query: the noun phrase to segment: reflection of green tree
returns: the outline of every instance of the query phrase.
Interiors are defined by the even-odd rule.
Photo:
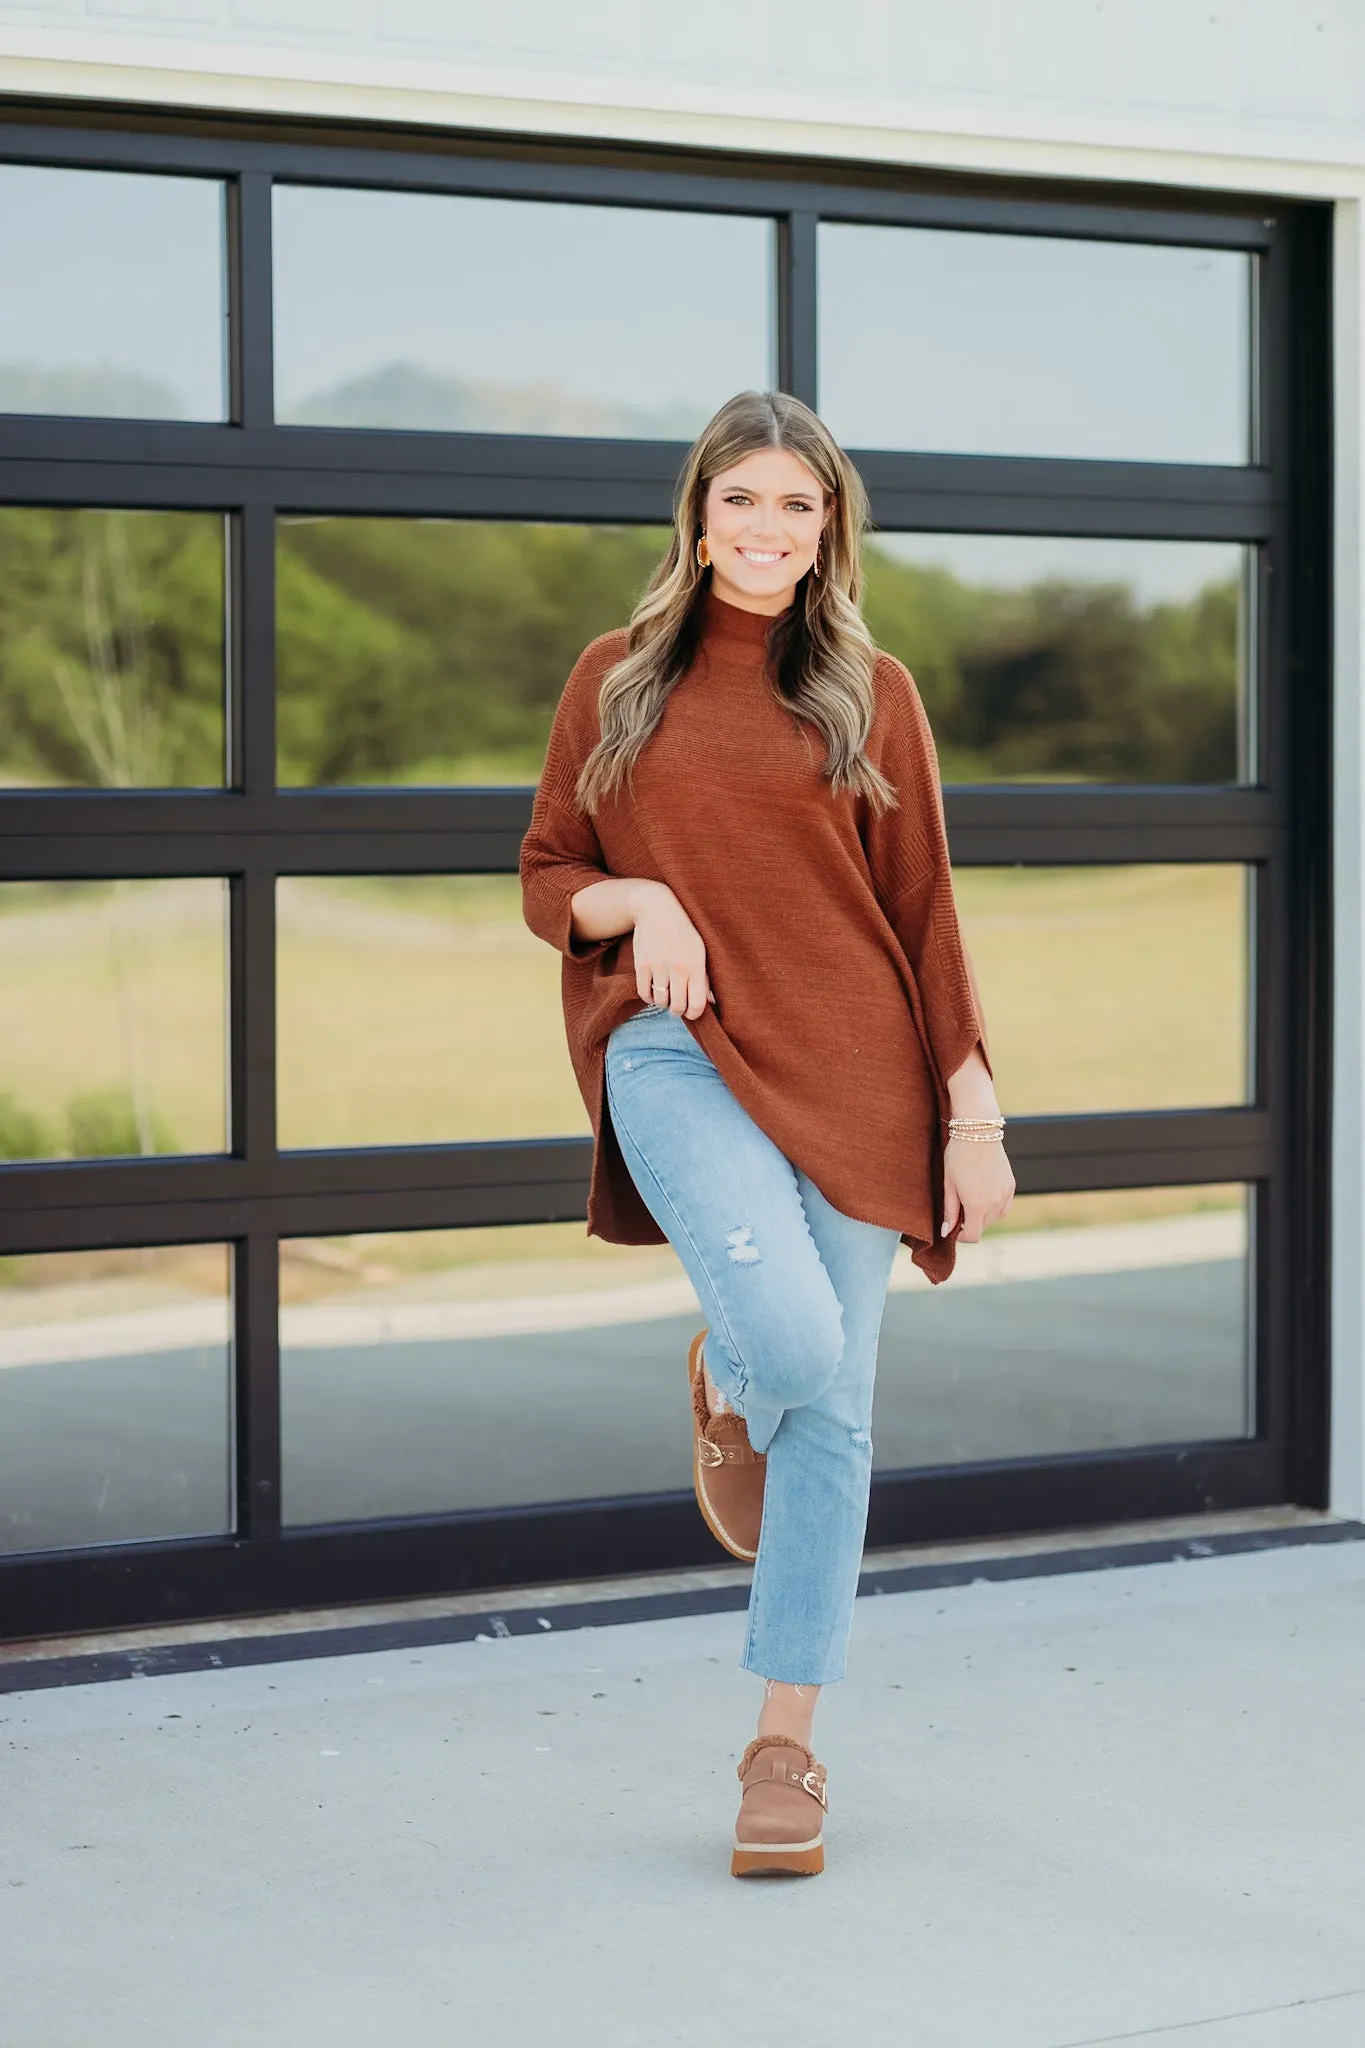
[[[925,700],[949,780],[1047,777],[1182,783],[1235,779],[1237,748],[1239,598],[1235,580],[1209,584],[1187,601],[1141,608],[1128,587],[1048,580],[1017,590],[967,585],[945,570],[897,563],[871,548],[866,616],[875,638],[911,666]]]
[[[56,510],[0,507],[0,755],[7,780],[113,788],[212,785],[222,782],[224,673],[223,522],[217,515]]]
[[[113,984],[122,1079],[110,1086],[77,1088],[54,1122],[6,1089],[0,1087],[0,1160],[166,1154],[177,1149],[176,1137],[155,1106],[155,1066],[152,1028],[156,999],[149,981],[146,917],[166,883],[113,879],[102,882],[9,882],[0,887],[0,921],[34,919],[49,923],[57,957],[83,960],[97,968],[103,953]],[[21,1000],[24,969],[19,966]]]
[[[222,781],[224,676],[223,525],[219,516],[22,509],[0,510],[0,705],[11,777],[114,789],[152,788]],[[146,1005],[129,882],[110,885],[108,939],[117,1003],[127,1095],[79,1099],[70,1106],[70,1147],[77,1156],[165,1149],[166,1134],[153,1113],[147,1046]],[[34,1132],[11,1130],[0,1146],[37,1142]]]
[[[321,519],[283,524],[280,564],[280,731],[284,778],[302,784],[352,780],[534,780],[555,703],[575,656],[594,634],[624,622],[664,543],[659,529],[599,529],[488,523]],[[870,548],[867,615],[875,637],[911,667],[927,700],[949,778],[1043,777],[1172,781],[1224,780],[1236,774],[1237,594],[1233,583],[1212,584],[1189,601],[1142,608],[1127,587],[1053,581],[1015,590],[968,585],[948,571],[899,563]]]
[[[327,519],[283,522],[278,568],[281,779],[294,783],[442,778],[455,763],[466,780],[535,780],[554,707],[577,654],[596,634],[625,623],[665,544],[661,530],[495,523]]]
[[[0,1093],[0,1161],[33,1161],[65,1157],[80,1159],[174,1153],[178,1145],[164,1120],[137,1103],[130,1091],[115,1087],[77,1092],[66,1105],[63,1128],[54,1126],[19,1102],[11,1092]]]
[[[662,530],[453,521],[322,518],[281,521],[278,582],[281,780],[303,786],[340,782],[534,781],[553,709],[575,657],[593,636],[625,621],[664,544]],[[1236,774],[1238,597],[1234,582],[1212,583],[1189,600],[1143,607],[1126,586],[1052,580],[1015,590],[965,583],[948,570],[901,563],[871,547],[867,615],[875,638],[912,668],[931,714],[947,778],[1043,777],[1168,781],[1224,780]],[[222,778],[223,620],[222,522],[216,515],[0,509],[0,772],[9,779],[113,787],[217,784]]]

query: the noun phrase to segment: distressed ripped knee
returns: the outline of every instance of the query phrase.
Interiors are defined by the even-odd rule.
[[[739,1264],[754,1264],[760,1262],[761,1254],[754,1240],[753,1226],[745,1224],[726,1232],[726,1243],[729,1261]]]

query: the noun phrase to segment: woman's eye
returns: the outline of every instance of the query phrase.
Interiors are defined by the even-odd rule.
[[[727,505],[740,506],[748,506],[754,502],[749,494],[741,492],[727,493],[724,500]],[[808,501],[792,500],[786,503],[785,509],[789,511],[809,513],[815,509]]]

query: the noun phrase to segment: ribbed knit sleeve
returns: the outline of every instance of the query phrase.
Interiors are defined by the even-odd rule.
[[[578,813],[574,798],[579,773],[600,732],[596,696],[602,678],[624,647],[624,635],[616,633],[592,642],[575,665],[555,712],[528,830],[521,845],[519,866],[524,918],[530,929],[570,960],[590,961],[620,941],[621,933],[593,941],[573,935],[571,899],[578,891],[610,875],[592,818]]]
[[[910,673],[890,655],[881,654],[876,673],[879,701],[886,706],[879,766],[898,791],[898,807],[879,813],[868,803],[859,826],[876,894],[914,973],[918,984],[929,1045],[941,1084],[952,1078],[979,1043],[989,1069],[989,1050],[978,985],[961,933],[954,897],[936,748],[922,702]]]

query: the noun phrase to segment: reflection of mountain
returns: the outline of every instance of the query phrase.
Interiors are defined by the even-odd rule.
[[[34,414],[155,419],[180,419],[186,415],[183,401],[173,388],[159,380],[136,371],[103,364],[50,367],[24,362],[0,363],[0,412]]]
[[[481,432],[690,440],[708,417],[706,406],[664,405],[655,408],[613,403],[577,393],[551,381],[523,384],[471,379],[434,372],[414,364],[396,362],[318,392],[279,413],[288,423],[426,431]]]

